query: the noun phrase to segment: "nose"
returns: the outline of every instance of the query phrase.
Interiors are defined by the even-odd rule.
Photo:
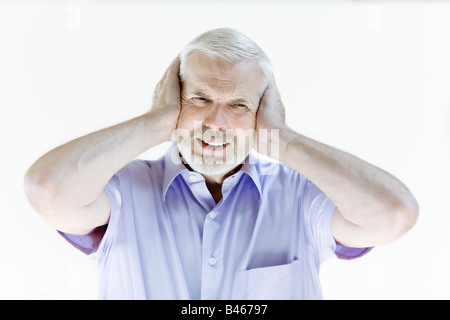
[[[213,103],[210,107],[208,111],[208,113],[205,119],[204,120],[204,125],[212,129],[226,130],[227,126],[227,121],[225,111],[223,106],[219,103]]]

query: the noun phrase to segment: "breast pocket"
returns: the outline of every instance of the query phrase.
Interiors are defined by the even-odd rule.
[[[303,291],[302,286],[302,265],[300,260],[296,260],[288,264],[252,269],[242,271],[241,270],[237,276],[236,290],[235,298],[240,299],[247,299],[251,300],[266,299],[270,300],[283,299],[300,299],[304,298],[302,294]]]

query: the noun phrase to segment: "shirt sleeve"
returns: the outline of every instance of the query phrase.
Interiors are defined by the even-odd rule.
[[[121,203],[121,196],[118,176],[114,175],[107,184],[104,189],[109,197],[111,209],[109,223],[106,225],[97,227],[89,233],[85,235],[75,235],[57,230],[58,233],[67,241],[77,249],[86,254],[89,255],[96,252],[104,239],[106,235],[112,233],[112,229],[114,229],[114,223],[117,219],[116,217],[120,211]]]
[[[331,219],[336,207],[328,197],[315,185],[310,181],[305,178],[305,182],[301,199],[301,205],[307,224],[307,231],[311,240],[311,245],[316,253],[320,263],[330,256],[330,253],[334,253],[339,259],[349,260],[361,257],[373,249],[372,247],[364,248],[354,248],[344,246],[336,242],[331,232]]]
[[[347,247],[342,245],[337,242],[336,243],[336,248],[334,254],[340,259],[346,260],[350,260],[358,258],[363,256],[369,252],[374,248],[372,247],[359,248]]]

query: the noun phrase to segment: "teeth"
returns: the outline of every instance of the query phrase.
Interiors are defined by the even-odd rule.
[[[220,143],[208,142],[204,141],[205,143],[209,145],[215,147],[222,146],[226,143]]]

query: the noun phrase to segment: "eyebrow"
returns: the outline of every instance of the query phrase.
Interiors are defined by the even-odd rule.
[[[238,98],[233,100],[230,102],[233,104],[252,104],[252,102],[245,98]]]
[[[233,99],[229,102],[232,104],[253,104],[253,103],[250,99],[246,98],[235,98],[237,99]],[[193,91],[192,94],[199,96],[200,96],[206,99],[211,100],[211,97],[207,94],[201,90],[198,89]]]
[[[200,90],[196,90],[192,92],[194,93],[192,94],[203,97],[207,99],[210,99],[210,96],[202,91]]]

